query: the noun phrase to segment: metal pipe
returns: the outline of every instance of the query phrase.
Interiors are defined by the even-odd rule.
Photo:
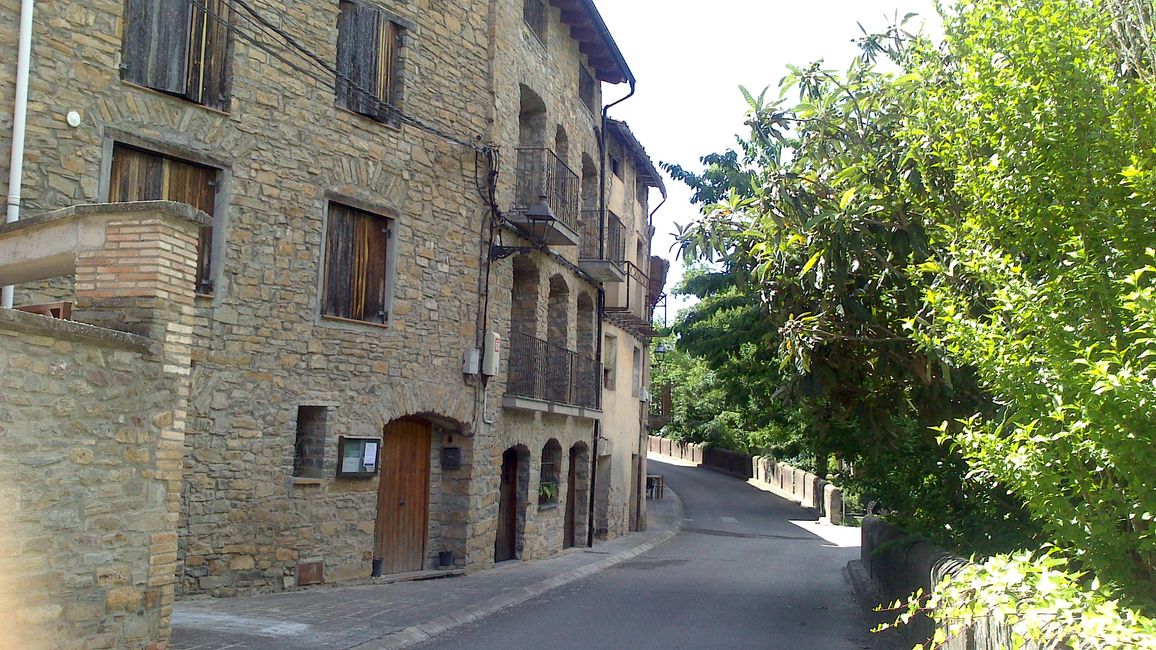
[[[18,221],[20,211],[26,124],[28,87],[31,52],[31,40],[33,25],[34,0],[22,0],[19,30],[14,115],[13,123],[6,217],[4,222],[11,223]],[[3,287],[0,297],[0,307],[12,308],[15,287],[9,285]]]

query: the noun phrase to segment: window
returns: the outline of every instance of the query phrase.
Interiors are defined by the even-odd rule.
[[[579,65],[579,97],[592,114],[598,113],[596,102],[596,83],[586,67]]]
[[[332,202],[329,207],[326,233],[324,285],[321,312],[326,316],[383,324],[387,321],[390,297],[387,275],[391,236],[391,220],[377,215]]]
[[[293,476],[319,478],[323,476],[328,414],[327,406],[299,406],[297,414]]]
[[[222,110],[228,108],[227,65],[232,0],[126,0],[121,72],[123,79],[150,88],[184,98],[197,103]]]
[[[220,171],[213,168],[119,144],[115,144],[113,151],[108,196],[109,203],[156,200],[166,200],[186,203],[212,216],[216,216],[216,186]],[[200,293],[212,293],[212,254],[213,226],[202,227],[199,238],[196,289]]]
[[[642,368],[642,356],[640,348],[634,346],[632,358],[632,375],[631,392],[632,396],[638,397],[641,392]]]
[[[615,390],[616,380],[617,336],[607,335],[604,338],[602,356],[604,379],[604,387],[608,390]]]
[[[561,458],[561,448],[559,442],[554,439],[550,439],[543,448],[538,491],[538,506],[556,506],[559,498],[559,481]]]
[[[543,0],[524,0],[523,11],[523,17],[525,22],[540,42],[545,46],[547,39],[548,15],[546,7]]]
[[[341,0],[338,28],[336,99],[338,106],[380,121],[390,121],[400,99],[400,53],[402,46],[402,28],[391,20],[380,10],[374,7],[349,0]]]
[[[623,180],[620,160],[611,154],[610,159],[610,164],[612,172],[619,180]]]

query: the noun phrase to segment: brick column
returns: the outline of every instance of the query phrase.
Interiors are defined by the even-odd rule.
[[[180,516],[185,432],[190,390],[198,235],[205,216],[188,210],[188,206],[157,203],[153,209],[118,213],[113,205],[103,220],[103,243],[98,246],[81,246],[77,252],[74,319],[147,337],[154,342],[150,352],[158,358],[172,392],[171,409],[154,417],[153,424],[160,429],[153,461],[154,480],[166,486],[167,513],[163,528],[151,534],[148,585],[142,601],[145,608],[158,608],[161,617],[155,648],[165,648],[171,635],[171,622],[178,567],[178,525]]]

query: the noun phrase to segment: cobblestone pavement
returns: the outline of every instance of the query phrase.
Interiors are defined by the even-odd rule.
[[[246,597],[181,601],[174,607],[172,650],[242,649],[247,650],[344,649],[366,650],[404,647],[427,639],[446,630],[481,618],[635,557],[672,538],[681,524],[681,503],[677,495],[668,489],[664,499],[647,501],[649,529],[587,548],[573,549],[555,558],[523,563],[509,563],[473,575],[429,580],[343,587],[321,587],[301,591]]]

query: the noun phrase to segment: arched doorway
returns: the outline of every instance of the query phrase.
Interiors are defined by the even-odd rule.
[[[585,442],[578,442],[569,449],[565,506],[563,547],[568,548],[584,544],[589,505],[588,497],[590,465],[588,447]]]
[[[429,506],[431,439],[432,428],[429,422],[418,419],[406,418],[391,422],[385,426],[383,434],[378,490],[378,506],[375,530],[375,558],[381,558],[382,572],[388,574],[424,570],[425,548],[428,530]]]
[[[510,448],[503,452],[499,493],[499,505],[494,557],[495,563],[519,558],[522,546],[529,479],[529,453],[524,447],[518,446]]]

